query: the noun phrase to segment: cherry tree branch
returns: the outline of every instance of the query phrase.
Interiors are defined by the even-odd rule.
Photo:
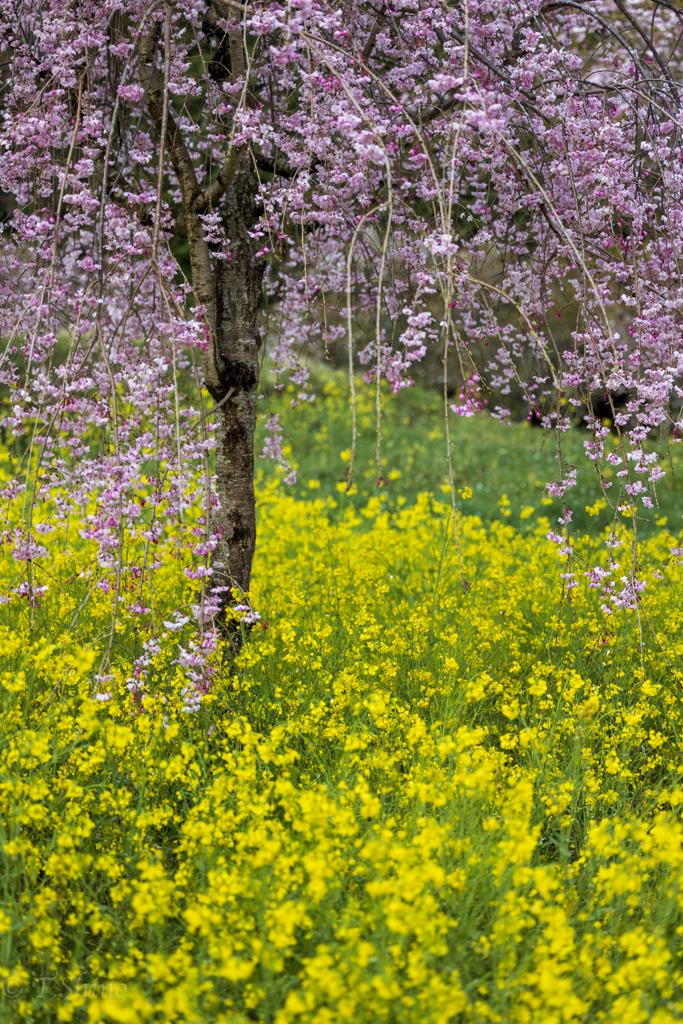
[[[216,389],[220,387],[222,363],[216,340],[216,302],[210,254],[199,215],[195,203],[202,194],[198,183],[194,164],[173,116],[168,111],[165,141],[181,190],[192,273],[193,292],[203,309],[209,334],[209,343],[205,352],[204,365],[207,387]],[[158,75],[154,67],[154,61],[160,26],[158,21],[147,34],[140,47],[139,58],[139,72],[141,84],[147,90],[147,108],[157,131],[161,133],[163,125],[163,100]]]

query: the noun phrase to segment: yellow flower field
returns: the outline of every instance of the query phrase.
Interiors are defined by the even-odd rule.
[[[445,1024],[449,1022],[670,1022],[682,1019],[683,853],[682,572],[670,549],[681,542],[663,530],[640,549],[642,572],[649,581],[638,610],[606,614],[581,573],[582,559],[601,560],[601,537],[576,539],[573,600],[561,600],[565,563],[546,537],[550,522],[527,510],[522,533],[503,522],[486,527],[473,515],[459,521],[467,589],[462,587],[446,506],[427,494],[409,502],[332,510],[332,498],[291,497],[274,480],[260,487],[260,539],[251,602],[261,615],[235,667],[217,655],[214,685],[196,715],[183,711],[186,669],[178,662],[183,633],[165,627],[168,617],[195,598],[171,539],[139,579],[124,580],[117,624],[111,635],[112,594],[99,586],[89,543],[73,523],[61,523],[42,543],[50,550],[50,579],[37,560],[34,578],[48,588],[33,609],[17,594],[0,611],[2,701],[0,775],[3,880],[0,1001],[3,1020],[311,1024]],[[144,638],[158,640],[142,699],[125,686]],[[8,551],[0,563],[3,589],[11,586],[19,570]],[[93,679],[111,642],[106,695]],[[614,557],[630,566],[628,535]]]

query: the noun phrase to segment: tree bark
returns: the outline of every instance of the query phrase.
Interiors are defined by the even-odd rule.
[[[262,284],[265,262],[255,256],[256,244],[250,233],[257,219],[256,201],[258,181],[248,156],[244,153],[238,160],[236,172],[219,208],[226,235],[229,239],[230,258],[218,262],[215,278],[216,300],[216,332],[221,382],[219,388],[209,387],[215,401],[224,403],[219,411],[216,442],[216,474],[220,508],[215,512],[215,526],[222,536],[213,558],[214,584],[235,587],[248,594],[256,537],[254,478],[254,436],[256,417],[256,395],[259,377],[259,336],[257,318],[262,299]]]

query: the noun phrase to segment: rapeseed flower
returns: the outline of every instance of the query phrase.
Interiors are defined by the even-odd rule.
[[[235,613],[252,625],[236,664],[217,645],[191,648],[199,582],[183,572],[196,561],[186,540],[197,526],[190,512],[142,573],[125,584],[113,633],[106,569],[95,569],[88,533],[57,521],[49,540],[56,573],[36,608],[17,592],[1,611],[0,846],[5,887],[0,922],[0,1004],[9,1020],[270,1022],[277,1024],[491,1021],[675,1021],[683,1014],[678,948],[683,930],[683,807],[681,569],[670,551],[681,539],[663,531],[640,546],[648,586],[636,608],[605,612],[591,576],[563,594],[564,560],[547,538],[550,522],[525,505],[521,532],[504,520],[486,526],[474,514],[460,519],[460,544],[471,586],[463,590],[448,527],[449,508],[425,493],[413,503],[372,499],[360,507],[324,496],[295,497],[274,479],[260,483],[260,541],[250,602]],[[573,537],[574,559],[599,566],[600,536]],[[188,708],[188,688],[201,670],[206,684],[198,708]],[[5,553],[0,568],[8,586],[16,568]],[[627,533],[612,561],[629,563]]]

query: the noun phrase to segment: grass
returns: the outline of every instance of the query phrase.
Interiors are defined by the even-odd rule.
[[[474,494],[466,509],[487,521],[504,518],[518,527],[525,525],[520,513],[525,507],[541,508],[546,483],[558,478],[557,437],[525,422],[506,426],[486,414],[469,420],[451,416],[452,458],[457,489],[470,488]],[[376,425],[374,387],[357,382],[359,431],[356,481],[358,494],[351,504],[358,507],[375,494],[386,503],[399,496],[413,502],[419,492],[430,492],[441,498],[448,481],[442,398],[437,393],[417,388],[404,390],[397,397],[382,394],[382,474],[386,484],[378,490],[375,459]],[[299,485],[296,494],[307,495],[309,482],[319,483],[320,493],[337,499],[348,463],[340,456],[351,448],[348,382],[342,373],[318,366],[312,376],[312,391],[318,393],[315,402],[292,407],[293,385],[282,396],[266,393],[270,411],[278,411],[298,471]],[[577,468],[577,486],[567,496],[574,513],[573,524],[581,533],[611,521],[609,508],[592,517],[586,510],[604,497],[592,462],[585,457],[584,443],[591,435],[575,427],[562,436],[562,454],[565,471]],[[638,527],[647,536],[666,518],[671,528],[678,529],[683,513],[683,462],[678,445],[669,446],[665,439],[658,445],[667,475],[658,486],[658,508],[643,514]],[[547,514],[553,522],[561,513],[561,501],[545,498]],[[604,474],[612,485],[608,492],[616,491],[615,470],[603,463]],[[501,511],[501,497],[505,494],[510,503],[505,516]],[[606,444],[607,452],[618,444],[614,434]],[[262,420],[257,448],[261,447]]]

